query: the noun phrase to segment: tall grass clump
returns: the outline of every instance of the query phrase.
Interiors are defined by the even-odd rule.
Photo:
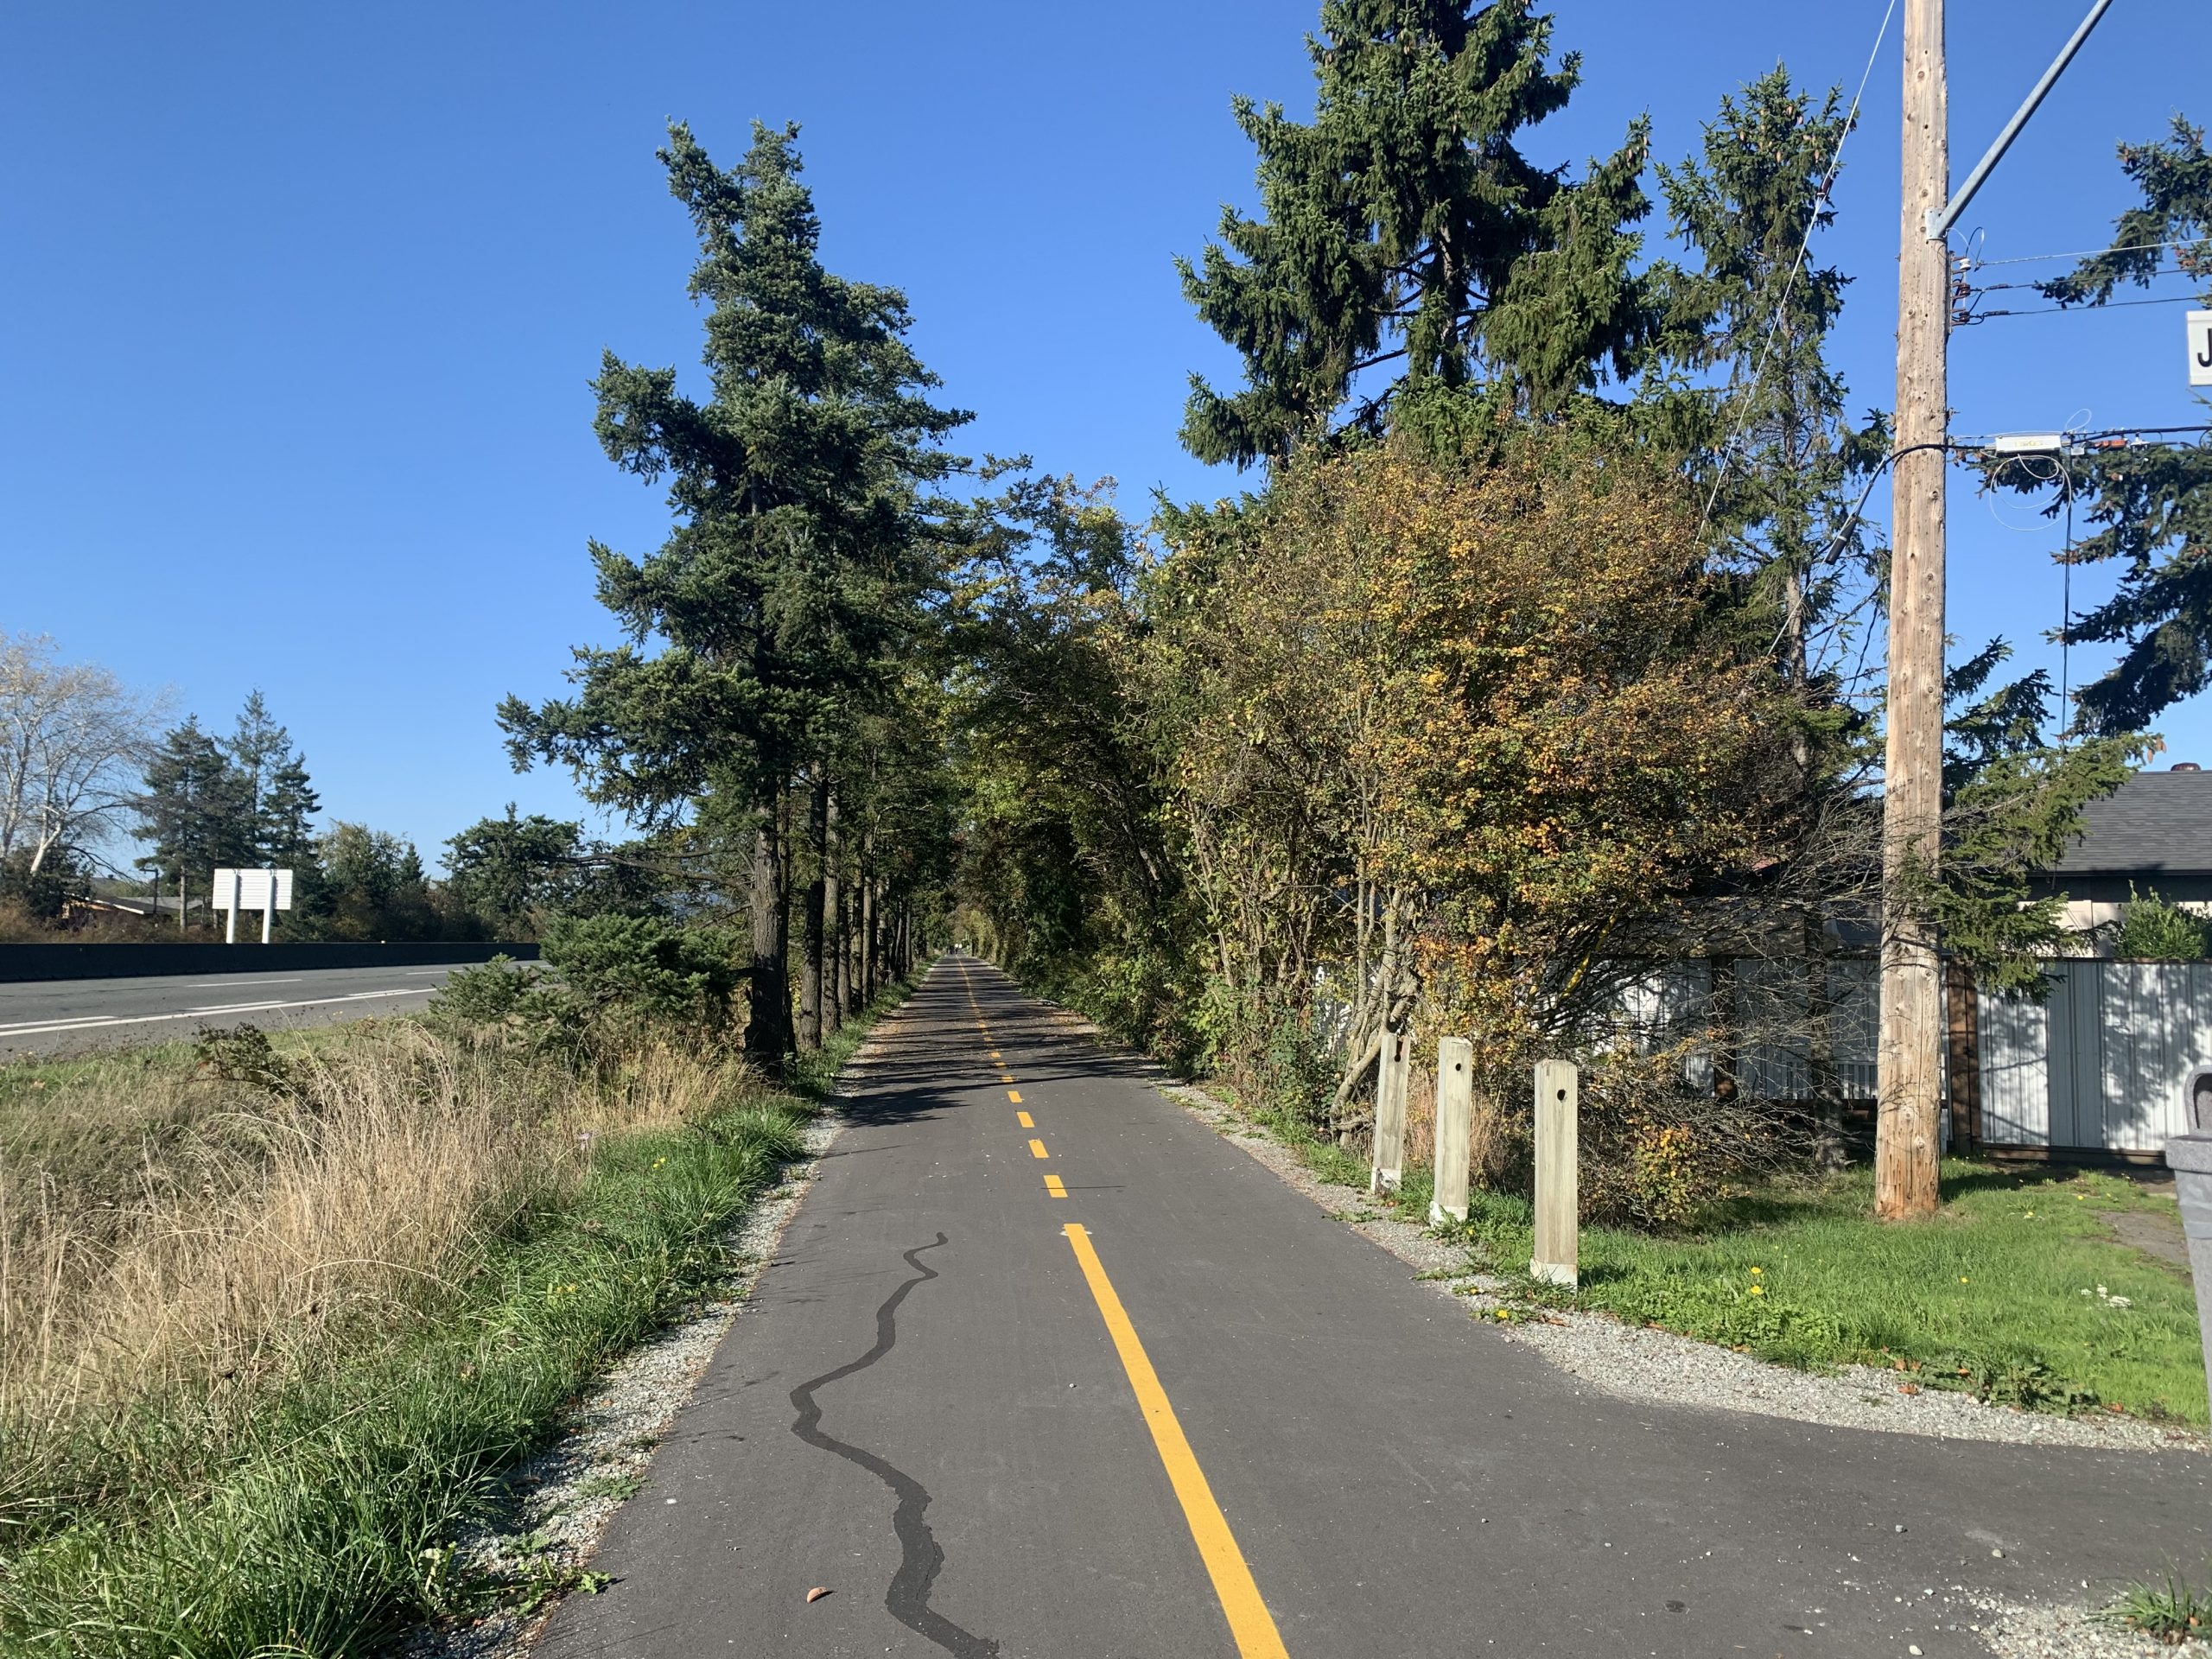
[[[513,1587],[456,1577],[449,1541],[484,1505],[500,1471],[536,1448],[591,1375],[728,1274],[727,1230],[798,1147],[806,1095],[772,1088],[713,1037],[592,1022],[586,1055],[500,1026],[384,1023],[290,1039],[233,1035],[160,1056],[0,1069],[0,1651],[53,1656],[341,1654],[369,1652],[421,1620],[485,1606]]]

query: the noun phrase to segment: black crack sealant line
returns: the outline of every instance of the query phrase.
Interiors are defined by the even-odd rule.
[[[893,1524],[901,1548],[901,1561],[886,1594],[885,1606],[894,1618],[957,1659],[996,1659],[1001,1647],[995,1640],[974,1635],[930,1609],[928,1598],[945,1558],[924,1516],[931,1497],[921,1483],[876,1454],[839,1440],[821,1430],[821,1409],[815,1398],[817,1389],[869,1368],[890,1352],[896,1343],[896,1312],[914,1287],[940,1275],[918,1260],[922,1251],[945,1245],[949,1236],[940,1231],[932,1242],[901,1254],[916,1275],[899,1285],[876,1312],[876,1343],[861,1357],[796,1388],[789,1397],[798,1414],[791,1431],[806,1444],[833,1453],[871,1472],[890,1488],[897,1499]]]

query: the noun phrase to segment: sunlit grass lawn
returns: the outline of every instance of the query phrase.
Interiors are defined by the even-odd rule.
[[[1724,1204],[1697,1230],[1672,1236],[1586,1227],[1580,1240],[1581,1289],[1570,1302],[1805,1368],[1823,1369],[1855,1362],[1905,1370],[1900,1386],[1965,1388],[2003,1403],[2057,1410],[2114,1407],[2140,1416],[2205,1425],[2209,1411],[2194,1292],[2187,1272],[2114,1239],[2107,1217],[2125,1210],[2177,1215],[2175,1199],[2109,1173],[2061,1169],[2013,1169],[1955,1160],[1944,1165],[1941,1214],[1921,1225],[1874,1221],[1872,1171],[1859,1168],[1821,1182],[1770,1187]],[[1522,1197],[1477,1192],[1464,1235],[1484,1267],[1507,1275],[1524,1274],[1532,1248],[1529,1204]],[[1287,1135],[1320,1178],[1363,1188],[1367,1160],[1332,1145]],[[1409,1219],[1426,1220],[1432,1184],[1426,1171],[1410,1171],[1397,1210]],[[1568,1301],[1529,1285],[1526,1301]]]

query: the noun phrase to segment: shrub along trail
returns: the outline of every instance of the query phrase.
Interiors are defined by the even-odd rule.
[[[1146,1077],[970,957],[936,966],[849,1099],[845,1128],[738,1324],[593,1562],[612,1582],[555,1613],[543,1659],[721,1652],[1351,1656],[1754,1654],[1977,1653],[1993,1604],[2080,1603],[2082,1592],[2212,1552],[2212,1459],[2078,1448],[1961,1444],[1620,1399],[1582,1386],[1453,1305],[1160,1094]]]

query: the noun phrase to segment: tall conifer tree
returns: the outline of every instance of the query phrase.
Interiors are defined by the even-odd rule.
[[[1707,491],[1738,564],[1759,579],[1766,602],[1779,612],[1783,669],[1802,688],[1817,669],[1812,641],[1843,561],[1864,557],[1846,485],[1878,463],[1886,447],[1886,422],[1876,416],[1858,429],[1845,416],[1845,385],[1827,360],[1827,339],[1840,314],[1848,277],[1813,257],[1810,243],[1834,218],[1827,194],[1847,121],[1835,90],[1818,98],[1797,87],[1781,66],[1722,101],[1719,118],[1706,127],[1700,156],[1658,169],[1675,232],[1701,257],[1699,269],[1669,280],[1670,337],[1692,366],[1726,373],[1713,408]]]
[[[832,276],[818,260],[819,222],[800,174],[795,128],[754,127],[753,146],[738,168],[718,169],[684,124],[660,153],[674,194],[687,207],[702,251],[690,289],[709,306],[705,353],[711,394],[702,402],[678,391],[675,369],[639,367],[607,353],[595,385],[600,442],[616,465],[648,480],[667,477],[674,528],[659,550],[639,560],[594,543],[600,595],[630,639],[623,647],[579,651],[575,696],[533,708],[511,696],[499,711],[516,765],[554,760],[572,766],[593,798],[652,826],[692,820],[751,835],[751,1012],[746,1045],[757,1059],[777,1064],[793,1043],[785,955],[787,861],[778,810],[795,774],[874,688],[936,573],[926,493],[959,462],[937,445],[968,416],[928,401],[937,383],[905,341],[911,315],[899,291]]]
[[[1235,118],[1259,153],[1260,218],[1224,210],[1219,238],[1196,265],[1179,261],[1185,291],[1201,316],[1243,357],[1245,386],[1224,396],[1195,376],[1182,435],[1186,447],[1205,461],[1274,461],[1329,429],[1350,400],[1354,425],[1377,427],[1398,385],[1499,378],[1528,406],[1548,410],[1595,381],[1602,365],[1626,372],[1649,330],[1643,283],[1629,269],[1641,239],[1626,229],[1649,210],[1640,183],[1648,130],[1639,118],[1616,155],[1592,164],[1580,182],[1528,160],[1516,143],[1522,131],[1563,107],[1580,79],[1577,54],[1548,64],[1553,22],[1522,0],[1324,0],[1319,35],[1308,40],[1318,88],[1313,123],[1292,122],[1277,105],[1236,100]]]
[[[248,863],[253,855],[252,814],[245,780],[227,760],[219,743],[200,726],[195,716],[168,733],[147,766],[144,793],[135,804],[138,837],[151,843],[150,854],[137,863],[162,881],[207,882],[213,868]]]

